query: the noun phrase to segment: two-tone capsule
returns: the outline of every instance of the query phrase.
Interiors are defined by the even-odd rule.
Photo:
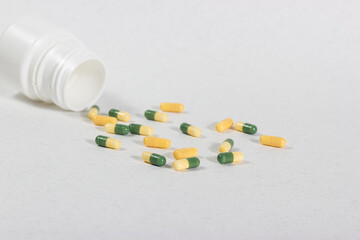
[[[235,129],[241,132],[242,132],[253,135],[254,134],[257,132],[257,127],[255,125],[247,123],[240,122],[236,122],[234,126]]]
[[[286,140],[284,138],[280,137],[264,135],[263,134],[260,138],[260,140],[261,144],[269,146],[281,148],[285,146],[286,144]]]
[[[93,105],[89,110],[88,112],[88,116],[91,120],[94,116],[98,115],[99,111],[99,107],[97,105]]]
[[[201,130],[198,128],[187,123],[182,123],[180,126],[180,130],[184,133],[190,135],[194,137],[199,137],[201,134]]]
[[[200,165],[200,161],[197,157],[193,157],[191,158],[182,159],[178,160],[175,160],[173,164],[173,168],[177,171],[181,171],[184,170],[191,168],[195,168],[199,166]]]
[[[113,134],[122,135],[127,135],[130,131],[129,126],[121,124],[106,123],[104,127],[105,131],[105,132]]]
[[[119,149],[121,145],[121,144],[120,140],[108,137],[102,135],[98,135],[95,140],[96,144],[102,147],[110,148],[115,149]]]
[[[160,108],[162,111],[167,112],[174,112],[179,113],[183,112],[184,108],[184,105],[180,103],[161,103]]]
[[[171,146],[171,142],[170,140],[165,138],[153,137],[148,136],[143,139],[144,145],[148,147],[159,148],[167,149]]]
[[[96,115],[94,116],[93,116],[92,120],[94,124],[101,126],[103,126],[108,123],[116,124],[119,121],[116,118],[103,115]]]
[[[232,128],[233,123],[233,119],[229,118],[227,118],[223,120],[216,124],[216,129],[218,132],[222,132],[230,128],[231,126]]]
[[[148,120],[152,120],[160,122],[167,122],[168,118],[168,115],[165,113],[155,111],[151,110],[146,110],[144,114],[145,116]]]
[[[120,121],[127,122],[129,121],[131,117],[129,113],[115,109],[111,109],[109,112],[109,116],[115,117],[116,118]]]
[[[164,166],[166,162],[166,158],[163,156],[159,154],[154,153],[146,151],[142,153],[142,158],[144,161],[144,162],[157,166]]]
[[[227,139],[220,145],[219,150],[221,153],[225,152],[229,152],[232,148],[234,144],[234,141],[231,139],[229,138]]]
[[[240,163],[242,161],[244,157],[243,153],[239,152],[224,152],[226,153],[222,153],[218,154],[217,159],[220,164],[234,163]]]
[[[152,135],[154,132],[153,128],[151,127],[138,124],[131,124],[129,125],[130,133],[135,134],[141,135],[148,136]]]
[[[195,157],[198,155],[198,150],[196,148],[192,147],[190,148],[186,148],[178,149],[173,152],[173,155],[176,160],[188,158]]]

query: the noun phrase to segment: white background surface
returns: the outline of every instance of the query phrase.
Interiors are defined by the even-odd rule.
[[[145,149],[140,136],[120,136],[123,146],[117,151],[97,147],[94,142],[95,136],[103,133],[102,128],[94,126],[84,113],[64,112],[55,106],[30,101],[0,81],[0,120],[0,239],[258,239],[360,239],[360,232],[359,117],[360,5],[358,1],[113,1],[30,1],[0,0],[0,26],[4,27],[10,20],[29,13],[39,15],[71,31],[90,48],[102,56],[107,65],[107,87],[99,103],[102,113],[114,107],[130,112],[133,121],[153,126],[157,135],[171,139],[173,144],[171,150],[157,150],[168,158],[167,166],[159,168],[142,163],[140,156]],[[200,168],[186,172],[177,172],[172,169],[172,151],[178,147],[198,147],[201,164]],[[175,101],[184,103],[186,111],[182,114],[169,114],[170,122],[165,124],[145,120],[142,114],[147,109],[157,109],[162,101]],[[235,149],[244,152],[245,162],[240,165],[221,165],[216,162],[218,144],[229,136],[235,140]],[[260,133],[252,136],[233,131],[219,134],[214,129],[214,123],[227,117],[256,124]],[[289,142],[283,150],[262,146],[258,141],[260,134],[282,136]],[[180,133],[177,126],[184,120],[203,129],[203,137],[195,139]]]

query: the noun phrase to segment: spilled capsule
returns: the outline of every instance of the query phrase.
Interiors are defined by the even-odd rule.
[[[130,131],[129,127],[127,125],[119,124],[108,123],[104,125],[105,132],[113,134],[122,135],[127,135]]]
[[[167,112],[174,112],[179,113],[183,112],[184,108],[184,105],[180,103],[161,103],[160,108],[162,111]]]
[[[216,124],[216,130],[219,132],[225,131],[226,130],[230,128],[230,126],[231,128],[233,124],[233,120],[231,118],[227,118],[223,120]]]
[[[144,161],[144,162],[157,166],[164,166],[166,162],[166,158],[163,156],[159,154],[154,153],[146,151],[142,153],[142,158]]]
[[[234,141],[231,139],[230,138],[226,139],[220,146],[219,149],[220,153],[227,152],[229,152],[232,148],[234,144]]]
[[[102,135],[98,135],[95,140],[96,144],[99,146],[109,148],[115,149],[119,149],[121,145],[121,144],[120,140],[108,137]]]
[[[190,148],[186,148],[178,149],[173,152],[173,155],[176,160],[181,159],[195,157],[198,155],[198,150],[196,148],[192,147]]]
[[[88,112],[88,116],[91,120],[94,116],[98,115],[99,111],[99,107],[97,105],[93,105],[89,110]]]
[[[193,157],[191,158],[182,159],[178,160],[175,160],[173,164],[173,168],[177,171],[181,171],[184,170],[191,168],[195,168],[199,166],[200,165],[200,161],[197,157]]]
[[[141,135],[148,136],[152,135],[154,132],[153,128],[148,126],[144,126],[139,124],[131,124],[129,125],[130,133],[135,134]]]
[[[116,118],[103,115],[94,115],[92,119],[93,123],[100,126],[104,126],[105,124],[110,123],[116,124],[119,121]]]
[[[162,148],[167,149],[171,146],[171,142],[170,140],[165,138],[153,137],[148,136],[143,139],[143,141],[145,146],[149,147],[158,148]]]
[[[168,118],[168,115],[166,113],[158,112],[151,110],[146,110],[144,114],[145,116],[148,120],[152,120],[160,122],[167,122]]]
[[[109,112],[109,116],[115,117],[116,118],[120,121],[127,122],[129,121],[131,117],[129,113],[115,109],[111,109]]]
[[[286,144],[286,140],[284,138],[280,137],[264,135],[263,134],[260,138],[260,140],[261,144],[269,146],[281,148],[285,146]]]
[[[217,159],[220,164],[233,163],[239,163],[243,160],[244,156],[243,153],[239,152],[224,152],[226,153],[222,153],[218,154]]]
[[[257,132],[257,127],[255,125],[247,123],[240,122],[236,122],[234,126],[235,129],[241,132],[242,132],[253,135],[254,134]]]
[[[201,130],[198,128],[187,123],[182,123],[180,126],[180,130],[184,133],[188,135],[190,135],[194,137],[199,137],[201,134]]]

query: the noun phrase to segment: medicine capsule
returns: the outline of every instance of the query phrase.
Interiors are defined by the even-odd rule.
[[[285,146],[286,144],[286,140],[284,138],[280,137],[270,136],[266,135],[262,135],[260,138],[260,140],[261,144],[269,146],[281,148]]]
[[[160,107],[162,111],[167,112],[175,112],[179,113],[183,112],[184,108],[184,105],[180,103],[161,103]]]
[[[94,116],[98,115],[99,111],[99,107],[97,105],[93,105],[89,110],[88,112],[88,116],[91,120]]]
[[[249,134],[255,134],[257,131],[257,127],[255,125],[247,123],[240,122],[236,122],[234,126],[235,129],[241,132],[243,132]]]
[[[230,126],[231,128],[233,124],[233,120],[231,118],[227,118],[216,124],[216,129],[219,133],[220,132],[224,131],[230,128]]]
[[[194,137],[199,137],[201,134],[201,130],[198,128],[187,123],[182,123],[180,126],[180,130],[184,133],[190,135]]]
[[[220,145],[219,150],[221,153],[228,152],[231,150],[234,144],[234,141],[231,139],[229,138],[227,139]]]
[[[129,127],[126,125],[121,124],[117,124],[107,123],[104,128],[105,128],[105,132],[114,134],[123,135],[127,135],[130,131]]]
[[[142,159],[147,163],[158,166],[164,166],[166,162],[166,158],[163,156],[158,154],[145,151],[145,152],[142,153]]]
[[[242,152],[224,152],[226,153],[222,153],[218,154],[217,159],[220,164],[233,163],[239,163],[243,160],[244,156]]]
[[[96,144],[103,147],[115,149],[119,149],[121,145],[121,144],[120,140],[108,137],[102,135],[98,135],[95,140]]]
[[[173,164],[173,168],[177,171],[180,171],[191,168],[195,168],[199,166],[200,165],[200,161],[197,157],[194,157],[190,158],[183,159],[177,160],[175,160]]]
[[[143,141],[145,145],[145,146],[150,147],[157,148],[161,148],[168,149],[171,145],[171,141],[169,139],[156,137],[150,137],[148,136],[144,138]]]
[[[153,134],[154,132],[153,128],[148,126],[144,126],[139,124],[131,124],[129,125],[130,131],[130,133],[135,134],[143,135],[145,136],[149,136]]]
[[[95,115],[92,119],[93,123],[100,126],[104,126],[105,124],[110,123],[116,124],[119,121],[116,118],[103,115]]]
[[[192,147],[190,148],[186,148],[178,149],[173,152],[174,157],[176,160],[181,159],[189,158],[194,157],[198,155],[198,150],[196,148]]]
[[[168,115],[166,113],[158,112],[151,110],[146,110],[144,114],[147,119],[149,120],[153,120],[161,122],[167,122],[168,118]]]
[[[109,116],[111,116],[116,118],[120,121],[127,122],[130,120],[130,114],[126,112],[115,109],[111,109],[109,112]]]

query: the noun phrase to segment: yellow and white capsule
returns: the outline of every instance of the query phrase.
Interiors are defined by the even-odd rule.
[[[88,112],[88,116],[91,120],[94,116],[98,115],[99,111],[99,107],[97,105],[93,105],[89,110]]]
[[[174,112],[179,113],[183,112],[184,108],[184,105],[180,103],[161,103],[160,108],[162,111],[167,112]]]
[[[260,138],[260,140],[261,144],[269,146],[281,148],[285,146],[286,144],[286,140],[284,138],[280,137],[270,136],[266,135],[262,135]]]
[[[186,148],[178,149],[173,152],[174,157],[176,160],[188,158],[195,157],[198,155],[198,150],[196,148],[192,147],[190,148]]]
[[[229,138],[227,139],[220,145],[219,150],[221,153],[225,152],[229,152],[232,148],[234,144],[234,141],[231,139]]]
[[[145,145],[145,146],[149,147],[158,148],[162,148],[166,149],[170,148],[171,144],[171,141],[168,139],[156,137],[152,137],[148,136],[144,138],[143,141]]]
[[[96,144],[103,147],[115,149],[119,149],[121,145],[121,144],[120,140],[104,136],[100,135],[98,135],[95,140]]]
[[[116,118],[103,115],[96,115],[94,116],[93,116],[92,120],[94,124],[101,126],[103,126],[108,123],[116,124],[119,121]]]
[[[227,118],[225,119],[220,122],[216,124],[216,129],[218,132],[222,132],[230,128],[231,127],[232,127],[234,121],[230,118]]]
[[[115,109],[111,109],[109,112],[109,116],[115,117],[116,118],[120,121],[127,122],[129,121],[131,117],[129,113]]]

